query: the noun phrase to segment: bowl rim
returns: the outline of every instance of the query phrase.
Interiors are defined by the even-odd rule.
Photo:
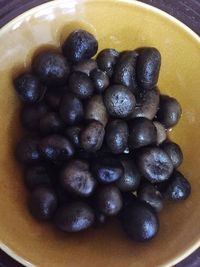
[[[11,29],[16,25],[19,20],[23,20],[28,17],[39,11],[41,11],[47,8],[58,6],[62,4],[67,5],[70,1],[74,1],[78,3],[91,2],[108,2],[105,0],[57,0],[55,1],[47,2],[32,8],[28,10],[17,16],[4,25],[0,30],[0,39],[4,33]],[[145,3],[134,0],[111,0],[112,2],[128,4],[139,7],[144,8],[171,21],[179,27],[189,35],[200,45],[200,36],[191,29],[185,24],[166,12],[160,9]],[[182,261],[200,247],[200,236],[199,239],[192,245],[186,249],[180,255],[168,260],[163,266],[164,267],[174,266],[176,264]],[[18,254],[7,246],[0,240],[0,247],[5,253],[18,262],[28,267],[35,267],[35,265],[28,260]]]

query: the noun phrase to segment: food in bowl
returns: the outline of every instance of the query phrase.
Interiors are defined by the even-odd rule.
[[[129,237],[136,241],[144,241],[152,239],[157,233],[159,229],[158,213],[163,209],[165,199],[176,201],[185,199],[190,195],[191,189],[190,183],[177,169],[183,161],[183,155],[180,147],[167,138],[167,132],[179,122],[182,112],[180,104],[175,98],[165,95],[161,95],[157,86],[161,62],[160,52],[154,47],[144,47],[131,51],[125,51],[119,52],[110,48],[100,51],[95,60],[93,59],[98,49],[98,42],[92,34],[83,30],[75,30],[67,37],[62,48],[62,53],[53,51],[42,52],[33,59],[31,73],[22,74],[14,80],[15,90],[24,104],[21,115],[21,121],[24,128],[29,132],[19,143],[16,149],[16,156],[19,161],[26,165],[25,178],[26,185],[31,192],[29,207],[31,214],[40,221],[52,221],[61,230],[68,232],[77,232],[85,230],[94,225],[99,227],[104,225],[110,217],[116,216],[121,222],[122,227]]]

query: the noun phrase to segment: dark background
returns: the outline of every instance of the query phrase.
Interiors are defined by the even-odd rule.
[[[142,2],[152,5],[161,9],[172,15],[177,18],[183,22],[187,25],[199,35],[200,35],[200,0],[139,0]],[[50,1],[46,0],[0,0],[0,28],[4,25],[9,21],[18,15],[29,9],[38,5]],[[175,267],[200,267],[200,249],[199,249],[189,257],[182,262]],[[4,253],[5,252],[0,251],[0,267],[21,267],[23,266],[17,263]]]

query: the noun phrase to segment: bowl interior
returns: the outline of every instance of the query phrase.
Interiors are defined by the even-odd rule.
[[[52,2],[36,8],[20,16],[3,28],[0,32],[0,123],[1,127],[0,136],[0,164],[0,182],[1,186],[0,203],[1,218],[0,223],[0,246],[8,253],[27,265],[48,266],[98,267],[102,266],[129,267],[171,265],[187,255],[200,244],[200,200],[199,196],[200,182],[199,116],[200,112],[199,98],[200,74],[200,41],[197,36],[180,23],[161,12],[146,5],[131,1],[94,1],[62,0]],[[187,201],[174,204],[168,204],[160,216],[160,231],[158,236],[150,242],[145,244],[137,244],[128,240],[116,222],[107,225],[106,229],[92,230],[76,235],[63,234],[48,224],[41,224],[32,219],[27,210],[27,200],[28,194],[23,184],[23,171],[13,156],[13,149],[22,133],[19,123],[20,104],[13,90],[12,79],[23,70],[29,68],[32,57],[36,50],[49,46],[59,47],[63,40],[69,32],[77,28],[83,28],[93,33],[99,41],[99,49],[112,47],[118,50],[134,49],[140,46],[156,46],[162,54],[162,65],[159,86],[162,92],[175,97],[180,101],[183,109],[183,116],[177,127],[172,131],[171,136],[182,147],[184,154],[184,162],[180,169],[192,183],[192,195]]]

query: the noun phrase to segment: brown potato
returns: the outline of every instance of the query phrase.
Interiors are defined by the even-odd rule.
[[[101,95],[94,95],[87,103],[85,109],[85,119],[88,120],[96,120],[100,122],[105,126],[106,126],[108,119],[108,114]]]

